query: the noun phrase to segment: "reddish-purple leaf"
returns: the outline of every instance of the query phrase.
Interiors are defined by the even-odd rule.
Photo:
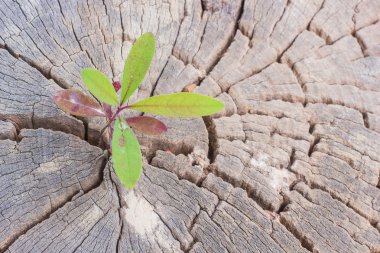
[[[105,103],[102,103],[103,108],[107,118],[111,118],[112,116],[112,107],[109,105]]]
[[[60,108],[64,111],[73,115],[80,116],[106,116],[101,106],[95,99],[88,95],[87,95],[80,91],[75,89],[68,89],[57,92],[53,98],[55,102],[58,106]]]
[[[121,87],[121,83],[119,81],[115,81],[112,83],[116,92],[118,92],[118,91]]]
[[[167,128],[165,124],[159,120],[151,117],[145,116],[139,116],[135,117],[127,118],[126,120],[129,126],[145,134],[153,135],[157,135],[167,131]]]

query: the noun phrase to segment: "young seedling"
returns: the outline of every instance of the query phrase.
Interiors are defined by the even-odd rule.
[[[165,116],[188,117],[209,115],[220,111],[225,106],[222,102],[207,96],[186,92],[154,96],[128,105],[128,100],[143,80],[148,70],[154,55],[155,47],[155,41],[153,33],[145,33],[134,43],[126,60],[124,68],[122,82],[111,82],[105,75],[96,69],[83,69],[81,73],[84,84],[96,99],[76,89],[69,89],[58,92],[53,98],[57,105],[64,111],[76,116],[98,116],[106,118],[107,124],[104,129],[108,128],[109,136],[109,148],[112,154],[115,172],[122,184],[127,188],[133,188],[141,175],[142,165],[142,156],[139,143],[132,130],[139,131],[146,134],[155,135],[163,133],[167,130],[165,124],[156,118],[144,116],[124,118],[119,114],[124,110],[129,109]],[[120,97],[116,94],[121,87]]]

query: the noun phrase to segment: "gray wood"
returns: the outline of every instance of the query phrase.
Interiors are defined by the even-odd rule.
[[[58,130],[74,134],[84,139],[84,127],[82,122],[71,116],[67,115],[56,106],[52,99],[52,94],[62,89],[51,81],[47,79],[38,71],[23,61],[12,56],[9,52],[0,48],[0,107],[1,105],[0,116],[0,120],[6,120],[13,123],[17,129],[28,128],[37,128],[41,127]]]
[[[376,0],[292,0],[247,0],[243,1],[211,0],[150,1],[98,0],[43,0],[27,1],[0,0],[0,252],[200,252],[380,252],[380,16],[380,2]],[[126,58],[133,42],[144,32],[153,32],[157,40],[157,50],[148,74],[131,101],[155,95],[183,91],[193,83],[197,85],[193,92],[214,96],[225,103],[225,109],[211,117],[179,118],[157,117],[168,125],[169,131],[161,136],[138,136],[144,156],[143,174],[136,188],[128,191],[123,188],[114,173],[112,161],[105,149],[108,140],[106,134],[99,141],[99,134],[105,123],[102,118],[77,118],[66,114],[53,103],[52,96],[59,90],[74,87],[85,91],[80,75],[81,68],[94,67],[102,71],[112,80],[120,80]],[[141,115],[138,111],[122,115]]]
[[[37,223],[45,219],[52,213],[62,206],[80,191],[87,191],[99,184],[106,157],[101,149],[92,146],[72,135],[59,132],[54,132],[50,130],[39,129],[37,130],[22,130],[18,137],[18,142],[7,140],[0,141],[1,149],[1,169],[0,173],[1,191],[1,218],[0,249],[2,250]]]

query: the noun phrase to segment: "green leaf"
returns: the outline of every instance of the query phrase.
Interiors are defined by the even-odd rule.
[[[137,102],[129,106],[130,109],[132,109],[148,113],[151,113],[164,116],[188,117],[197,116],[204,116],[213,114],[223,109],[224,108],[224,104],[218,100],[208,96],[192,93],[184,92],[179,93],[154,96]]]
[[[106,103],[110,105],[117,105],[119,104],[117,95],[111,82],[104,74],[96,69],[91,69],[87,68],[89,69],[82,69],[81,74],[82,74],[82,78],[84,83],[88,89],[98,100]]]
[[[114,165],[115,172],[121,182],[125,187],[129,189],[134,187],[138,180],[141,174],[142,168],[142,156],[139,143],[132,130],[127,125],[125,121],[118,119],[115,120],[113,136],[112,141],[112,154]]]
[[[124,68],[122,84],[121,103],[123,105],[134,92],[143,80],[149,68],[154,55],[155,49],[155,39],[153,33],[144,33],[134,44],[131,49],[125,63]]]

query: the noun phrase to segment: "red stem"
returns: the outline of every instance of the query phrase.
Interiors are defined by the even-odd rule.
[[[117,109],[114,115],[109,119],[109,123],[108,124],[110,129],[109,134],[109,148],[111,151],[112,143],[112,138],[114,129],[112,125],[113,121],[115,121],[116,118],[120,112],[128,108],[129,107],[128,105],[124,106],[120,106],[120,104],[117,108]]]
[[[124,107],[118,106],[117,110],[113,116],[111,117],[110,121],[111,123],[115,120],[119,113],[125,109],[126,109],[130,106],[126,105],[128,106],[122,106]]]

